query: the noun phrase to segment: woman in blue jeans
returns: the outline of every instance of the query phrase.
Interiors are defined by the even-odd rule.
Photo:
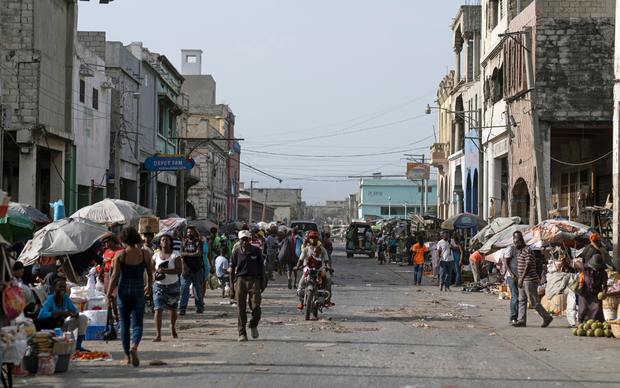
[[[121,363],[127,365],[131,363],[134,367],[140,366],[137,351],[142,335],[143,327],[143,318],[146,300],[145,295],[150,291],[153,280],[153,263],[150,253],[141,248],[142,239],[134,227],[129,227],[121,231],[119,238],[125,249],[116,253],[113,259],[113,272],[111,276],[109,290],[114,290],[118,284],[117,302],[121,320],[121,339],[125,356]],[[147,273],[147,285],[144,284],[144,273],[145,269]],[[108,303],[113,297],[112,293],[108,292]],[[130,348],[130,330],[132,343]]]

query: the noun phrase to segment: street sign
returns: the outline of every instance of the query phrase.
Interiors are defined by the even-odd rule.
[[[407,163],[407,179],[413,180],[428,179],[430,178],[430,165],[425,163]]]
[[[191,157],[183,155],[159,155],[154,157],[150,157],[145,160],[144,165],[146,170],[155,171],[167,171],[190,170],[195,166],[195,161]]]

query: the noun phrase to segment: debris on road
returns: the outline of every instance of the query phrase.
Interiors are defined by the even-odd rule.
[[[167,363],[157,359],[153,359],[149,361],[149,365],[154,366],[160,366],[167,365]]]

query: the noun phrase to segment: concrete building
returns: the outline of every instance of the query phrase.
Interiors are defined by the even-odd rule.
[[[0,48],[2,87],[2,103],[4,111],[3,136],[1,179],[2,188],[7,191],[13,200],[33,205],[50,215],[49,203],[61,199],[66,202],[68,214],[77,207],[72,198],[64,198],[69,189],[65,183],[68,179],[67,172],[72,162],[73,152],[73,128],[72,113],[75,48],[74,44],[77,21],[77,6],[74,1],[60,0],[5,0],[0,3],[0,28],[2,32],[2,44]]]
[[[440,83],[437,95],[438,126],[439,130],[437,142],[431,145],[430,164],[438,169],[438,218],[445,219],[452,215],[467,212],[478,214],[479,198],[478,194],[479,180],[478,131],[482,124],[479,109],[481,105],[482,97],[480,78],[481,30],[481,6],[473,5],[460,6],[452,25],[452,43],[455,54],[455,70],[450,72]]]
[[[252,219],[257,221],[274,222],[274,213],[275,209],[271,206],[265,206],[264,203],[253,200],[252,203]],[[240,194],[238,200],[238,210],[239,220],[245,220],[249,219],[250,203],[250,196],[246,194]]]
[[[407,179],[385,179],[381,178],[377,179],[362,179],[359,184],[359,209],[356,218],[363,218],[367,219],[393,217],[408,218],[408,213],[424,214],[424,197],[423,189],[419,182],[415,182]],[[427,187],[427,194],[428,201],[427,206],[428,212],[436,211],[437,205],[437,185],[436,180],[429,180]]]
[[[441,219],[447,219],[450,214],[451,194],[450,190],[451,186],[450,181],[448,157],[451,153],[452,135],[453,135],[452,126],[453,126],[451,110],[452,106],[452,92],[454,85],[454,71],[450,71],[439,84],[436,103],[437,103],[438,125],[437,141],[431,145],[430,160],[430,164],[437,169],[438,193],[438,208],[437,217]]]
[[[325,205],[307,205],[306,210],[308,218],[315,220],[319,224],[342,224],[347,220],[348,204],[349,198],[345,200],[329,200],[325,202]]]
[[[216,105],[216,84],[212,76],[201,74],[202,50],[182,50],[182,66],[181,71],[186,80],[183,86],[183,92],[189,97],[191,104],[189,109],[188,128],[188,147],[195,148],[195,159],[201,167],[201,183],[189,190],[187,198],[187,215],[192,217],[217,219],[221,221],[238,219],[238,208],[241,146],[235,139],[234,127],[236,118],[228,105]]]
[[[499,1],[485,0],[483,6],[485,52],[482,58],[485,95],[483,110],[486,128],[482,138],[489,139],[486,148],[492,150],[485,158],[489,173],[484,192],[488,202],[495,200],[489,208],[490,218],[507,212],[534,224],[543,219],[559,216],[578,221],[580,208],[586,205],[604,205],[607,197],[612,193],[612,174],[611,159],[603,157],[611,152],[612,123],[613,57],[615,0],[605,0],[576,4],[567,10],[564,4],[548,0],[525,1]],[[526,30],[531,32],[533,85],[528,81],[527,72],[528,56],[524,47],[526,36],[519,33]],[[506,33],[515,33],[514,39],[498,35]]]
[[[85,33],[78,32],[78,40],[75,44],[73,95],[73,126],[74,144],[71,149],[72,155],[72,162],[67,172],[69,176],[67,180],[76,183],[66,194],[66,198],[72,197],[70,203],[77,203],[77,209],[105,199],[107,194],[106,186],[110,155],[110,136],[112,83],[105,70],[105,33]],[[92,46],[100,49],[94,52],[88,49],[86,45],[80,42],[87,36],[91,38]]]
[[[306,206],[305,202],[302,202],[302,189],[276,188],[260,188],[254,187],[252,191],[252,198],[256,201],[263,203],[274,208],[274,221],[286,221],[306,219]]]

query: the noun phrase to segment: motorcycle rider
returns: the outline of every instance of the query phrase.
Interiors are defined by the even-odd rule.
[[[323,265],[326,269],[325,288],[329,293],[329,298],[326,302],[326,306],[331,307],[335,305],[335,304],[331,302],[332,288],[332,278],[333,270],[331,266],[327,252],[323,246],[319,244],[319,234],[314,231],[309,233],[307,238],[308,244],[303,249],[296,267],[294,267],[294,272],[300,268],[308,265],[308,259],[315,253],[315,248]],[[306,286],[306,276],[302,275],[299,284],[298,292],[299,291]],[[298,310],[303,310],[303,296],[300,296],[300,303],[298,306]]]

